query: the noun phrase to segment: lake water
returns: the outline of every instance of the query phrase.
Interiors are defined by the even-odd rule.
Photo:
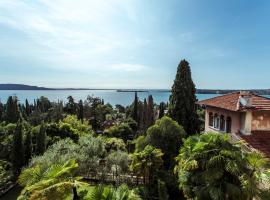
[[[20,102],[24,102],[27,98],[29,102],[33,102],[35,98],[36,99],[42,96],[46,97],[50,100],[56,102],[60,100],[65,102],[68,96],[70,95],[74,97],[76,101],[79,101],[80,99],[85,100],[88,95],[93,95],[100,98],[104,99],[105,103],[109,103],[113,105],[120,104],[125,106],[129,105],[133,102],[134,98],[134,92],[118,92],[115,90],[0,90],[0,101],[4,103],[6,102],[9,96],[17,96]],[[147,98],[150,94],[153,96],[155,103],[165,102],[169,101],[170,92],[162,92],[153,90],[148,92],[138,92],[138,96],[140,100]],[[198,100],[201,100],[217,96],[216,94],[198,94],[197,96]]]

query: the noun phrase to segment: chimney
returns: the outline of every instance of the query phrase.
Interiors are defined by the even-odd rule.
[[[249,108],[252,107],[252,98],[253,94],[249,91],[240,91],[240,93],[239,102],[241,107]]]

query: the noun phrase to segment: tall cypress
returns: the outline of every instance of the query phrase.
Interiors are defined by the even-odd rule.
[[[4,120],[3,119],[4,111],[4,106],[0,101],[0,121]]]
[[[31,112],[29,103],[27,99],[25,101],[25,112],[27,116],[29,116]]]
[[[24,144],[25,148],[25,160],[26,164],[28,163],[31,158],[32,154],[32,138],[31,131],[27,131],[25,141],[25,146]]]
[[[36,136],[36,150],[37,155],[41,155],[45,152],[46,148],[46,130],[43,122],[40,127],[40,129]]]
[[[10,96],[7,101],[6,106],[5,120],[9,123],[17,123],[17,122],[20,118],[20,113],[17,100],[17,97],[14,97]]]
[[[12,162],[15,175],[19,175],[19,174],[24,163],[24,155],[23,138],[23,130],[21,121],[19,120],[17,123],[17,125],[14,133],[13,140],[12,158]]]
[[[160,119],[164,116],[165,112],[165,103],[163,102],[161,102],[159,108],[159,119]]]
[[[196,134],[199,130],[199,125],[198,116],[196,112],[197,108],[196,102],[197,100],[195,95],[196,91],[195,85],[192,80],[191,71],[189,64],[186,60],[182,60],[178,66],[177,71],[176,77],[174,83],[172,87],[172,93],[170,97],[169,112],[169,116],[179,123],[179,124],[183,126],[185,130],[188,134]]]
[[[148,96],[147,111],[147,127],[149,127],[154,124],[154,103],[152,95],[150,95]]]
[[[138,116],[138,100],[137,91],[135,91],[135,96],[133,106],[133,112],[132,116],[134,120],[138,123],[139,123]]]
[[[78,104],[78,108],[79,106],[78,111],[78,116],[77,114],[79,121],[80,119],[83,124],[84,115],[84,111],[83,102],[81,99]]]

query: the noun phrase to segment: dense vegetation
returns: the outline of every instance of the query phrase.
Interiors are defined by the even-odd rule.
[[[173,199],[228,199],[232,200],[245,199],[269,199],[269,178],[268,161],[258,152],[253,153],[243,152],[240,144],[231,143],[227,136],[214,133],[199,134],[202,125],[203,111],[196,106],[195,86],[192,81],[190,68],[188,62],[184,60],[179,64],[169,103],[163,102],[157,105],[151,95],[142,101],[138,97],[136,91],[133,104],[126,106],[105,104],[103,100],[97,97],[89,96],[84,100],[77,101],[69,95],[66,102],[52,102],[45,97],[41,97],[30,103],[26,100],[23,104],[15,97],[9,97],[5,104],[0,103],[0,183],[1,193],[17,182],[24,188],[18,198],[22,200],[41,199],[89,199],[95,200],[146,199],[158,199],[162,200]]]

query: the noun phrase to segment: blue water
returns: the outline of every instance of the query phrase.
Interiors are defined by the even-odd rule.
[[[113,105],[120,104],[125,106],[129,105],[133,102],[134,98],[134,92],[118,92],[115,90],[0,90],[0,101],[4,103],[9,96],[17,96],[20,102],[24,103],[27,98],[29,102],[33,102],[35,98],[36,99],[42,96],[46,97],[51,101],[57,102],[57,101],[61,100],[65,102],[68,96],[70,95],[74,97],[76,101],[79,101],[80,99],[85,100],[88,95],[93,95],[100,98],[104,99],[105,103],[109,103]],[[150,94],[153,96],[155,103],[165,102],[169,101],[170,92],[149,91],[151,92],[138,92],[138,96],[140,100],[147,98]],[[197,96],[198,100],[201,100],[217,96],[216,94],[198,94]]]

